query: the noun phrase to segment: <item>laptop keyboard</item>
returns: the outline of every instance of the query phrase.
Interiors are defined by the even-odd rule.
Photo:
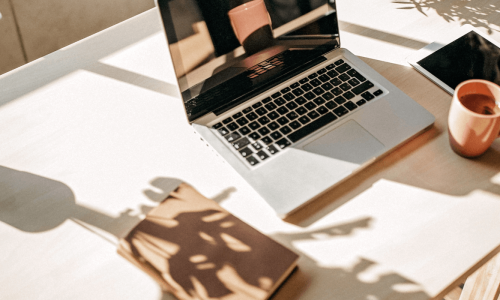
[[[368,91],[376,86],[341,58],[325,67],[274,93],[270,96],[247,107],[218,123],[212,127],[245,161],[250,167],[255,166],[281,153],[286,148],[302,139],[318,129],[346,115],[384,93],[379,89],[373,92]]]

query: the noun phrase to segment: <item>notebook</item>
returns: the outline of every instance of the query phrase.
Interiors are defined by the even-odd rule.
[[[206,299],[217,299],[264,300],[269,298],[292,273],[297,266],[299,255],[253,228],[224,209],[214,201],[205,197],[188,184],[182,183],[175,191],[171,192],[167,198],[147,214],[145,218],[124,237],[120,239],[117,252],[153,278],[159,284],[163,291],[171,293],[181,300]]]
[[[273,43],[248,55],[235,35],[228,11],[247,1],[239,0],[157,0],[187,120],[204,142],[211,147],[261,195],[280,217],[286,217],[393,149],[420,133],[433,124],[435,117],[348,50],[341,47],[335,0],[306,0],[288,1],[264,0],[272,27]]]

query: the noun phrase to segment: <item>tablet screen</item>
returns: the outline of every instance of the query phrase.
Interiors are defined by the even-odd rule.
[[[483,79],[488,80],[500,85],[500,49],[477,33],[472,31],[466,34],[417,62],[418,64],[443,82],[453,89],[460,83],[469,79]]]

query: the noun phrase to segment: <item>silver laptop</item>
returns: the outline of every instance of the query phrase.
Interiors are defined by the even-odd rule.
[[[229,10],[246,1],[212,0],[157,0],[178,82],[188,121],[199,135],[257,191],[281,217],[287,216],[385,154],[418,134],[433,124],[435,117],[349,51],[341,47],[335,2],[330,0],[292,0],[286,1],[264,0],[269,13],[275,38],[273,43],[251,55],[247,54],[236,38],[227,14]]]

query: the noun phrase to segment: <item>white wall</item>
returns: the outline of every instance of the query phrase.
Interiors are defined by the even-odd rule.
[[[4,73],[25,63],[36,59],[131,17],[155,6],[153,0],[25,0],[0,0],[0,12],[3,16],[0,20],[0,74]]]

